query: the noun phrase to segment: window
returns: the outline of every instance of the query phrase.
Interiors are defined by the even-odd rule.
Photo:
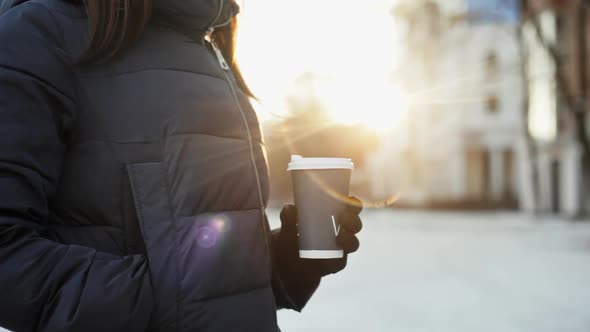
[[[497,77],[498,66],[498,62],[497,55],[493,52],[491,52],[487,54],[485,61],[485,68],[487,79],[493,79],[496,75]]]
[[[486,102],[486,108],[488,112],[494,114],[498,112],[499,110],[499,102],[497,96],[493,95],[491,95],[487,97]]]

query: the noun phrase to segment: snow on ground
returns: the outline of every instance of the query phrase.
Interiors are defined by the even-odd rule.
[[[291,311],[279,311],[279,322],[284,332],[355,331],[448,332],[585,332],[590,331],[590,223],[561,221],[556,218],[536,219],[518,214],[508,213],[476,214],[393,211],[365,211],[363,218],[365,227],[361,235],[361,250],[350,257],[347,269],[339,274],[325,278],[316,294],[301,314]],[[272,222],[278,221],[277,211],[268,211]]]
[[[316,294],[301,314],[291,311],[279,311],[279,321],[284,332],[448,332],[590,332],[590,222],[569,222],[551,218],[537,220],[520,214],[504,213],[489,214],[394,211],[364,211],[363,216],[365,227],[361,234],[361,250],[350,257],[347,269],[339,274],[325,278]],[[278,211],[270,210],[269,217],[274,226],[278,228]]]

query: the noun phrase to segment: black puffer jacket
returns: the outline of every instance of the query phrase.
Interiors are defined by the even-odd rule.
[[[138,43],[117,60],[104,65],[84,66],[75,65],[87,46],[87,21],[82,1],[48,0],[4,0],[0,20],[0,287],[0,325],[15,331],[277,331],[276,306],[300,309],[311,294],[289,296],[272,267],[269,232],[264,210],[268,195],[267,169],[258,121],[245,95],[236,86],[230,72],[223,70],[212,52],[198,41],[208,27],[226,21],[234,13],[224,0],[154,0],[154,15],[168,22],[165,27],[151,23]],[[295,304],[290,298],[304,298]]]

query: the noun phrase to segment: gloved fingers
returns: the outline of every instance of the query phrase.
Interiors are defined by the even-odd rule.
[[[360,246],[360,242],[354,234],[346,233],[347,232],[339,234],[339,235],[336,239],[338,245],[341,246],[345,253],[352,253],[357,251],[358,250]]]
[[[295,227],[297,223],[297,211],[295,206],[290,204],[286,205],[285,205],[281,211],[280,216],[281,223],[282,227]]]
[[[346,254],[343,258],[337,259],[329,259],[315,260],[309,263],[313,264],[313,269],[316,275],[320,275],[322,276],[336,273],[342,270],[346,267],[347,263],[347,259]]]
[[[359,233],[362,229],[363,225],[361,220],[358,214],[356,214],[346,211],[339,215],[338,220],[337,220],[339,224],[346,233],[354,234]]]
[[[346,201],[346,210],[353,214],[359,215],[360,213],[363,209],[363,204],[361,200],[355,197],[349,197]]]

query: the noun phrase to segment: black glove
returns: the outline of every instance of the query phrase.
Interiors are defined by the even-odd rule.
[[[345,203],[347,208],[337,218],[340,224],[340,231],[337,237],[337,243],[342,247],[345,257],[337,259],[300,259],[299,254],[297,219],[297,212],[294,205],[286,205],[282,210],[280,216],[282,226],[280,230],[273,232],[273,241],[274,263],[276,269],[291,298],[297,303],[305,303],[319,284],[320,279],[324,276],[339,272],[345,268],[348,254],[357,251],[359,247],[359,241],[356,235],[362,228],[362,223],[359,215],[362,209],[362,202],[356,198],[352,197]]]

